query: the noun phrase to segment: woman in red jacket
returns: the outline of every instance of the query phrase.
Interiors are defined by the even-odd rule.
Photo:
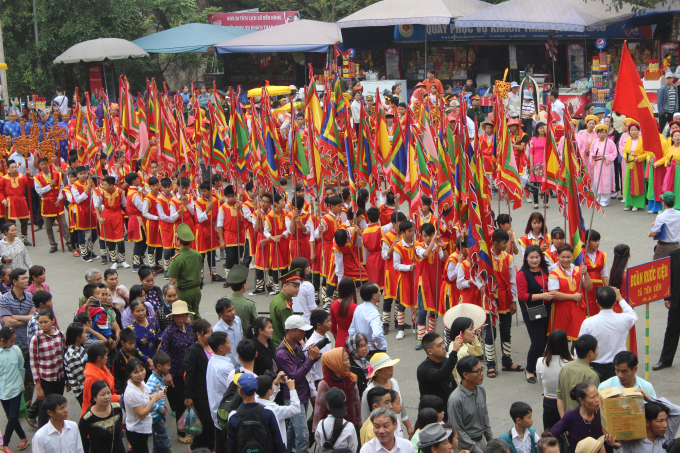
[[[348,330],[352,322],[354,312],[357,306],[356,287],[354,280],[348,277],[344,277],[340,282],[338,286],[338,291],[339,299],[334,301],[331,305],[330,311],[331,325],[331,332],[335,339],[335,348],[345,347]]]

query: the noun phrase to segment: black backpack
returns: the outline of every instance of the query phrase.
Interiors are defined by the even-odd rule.
[[[325,441],[323,443],[317,453],[352,453],[350,449],[346,448],[335,448],[335,444],[346,426],[350,422],[344,421],[338,433],[333,432],[330,439],[327,435],[325,431],[324,420],[321,420],[320,424]]]
[[[250,412],[241,407],[236,411],[242,418],[239,424],[237,443],[237,453],[273,453],[273,443],[269,430],[264,424],[260,415],[264,409],[263,405],[259,404]]]
[[[237,409],[243,402],[238,390],[238,386],[233,381],[228,387],[223,396],[218,407],[217,414],[218,424],[222,430],[226,433],[228,426],[228,421],[229,413]]]

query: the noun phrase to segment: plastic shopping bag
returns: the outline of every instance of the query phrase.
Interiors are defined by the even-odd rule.
[[[203,428],[195,410],[192,408],[188,408],[190,409],[185,410],[178,423],[178,427],[180,431],[183,431],[186,435],[197,436],[202,434]]]

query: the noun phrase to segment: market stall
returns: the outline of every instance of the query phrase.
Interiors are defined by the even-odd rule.
[[[216,48],[218,54],[224,55],[227,82],[230,86],[240,84],[250,87],[261,86],[265,80],[281,85],[292,84],[299,86],[307,84],[307,64],[312,64],[316,73],[323,74],[323,69],[326,63],[329,46],[343,41],[337,24],[307,20],[299,20],[285,24],[255,32],[251,34],[218,44]]]

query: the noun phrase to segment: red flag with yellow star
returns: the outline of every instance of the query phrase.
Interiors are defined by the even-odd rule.
[[[620,61],[618,77],[612,107],[614,111],[637,120],[641,127],[641,134],[644,138],[643,145],[644,151],[653,153],[658,159],[663,157],[663,148],[660,141],[658,125],[654,117],[651,105],[646,94],[636,66],[628,50],[627,43],[624,42],[622,55]]]

